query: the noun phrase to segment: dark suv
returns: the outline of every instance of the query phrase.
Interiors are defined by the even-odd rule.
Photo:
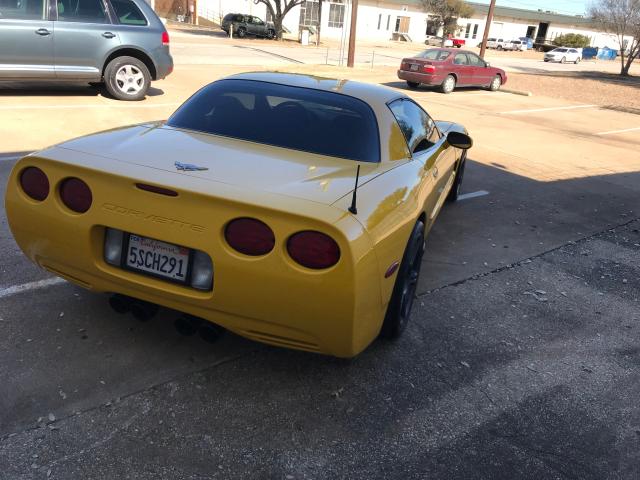
[[[173,61],[169,51],[169,36],[163,24],[149,5],[143,0],[0,0],[0,80],[21,81],[26,80],[69,81],[85,81],[89,83],[104,84],[111,95],[121,100],[140,100],[144,98],[152,80],[161,80],[173,71]]]
[[[243,39],[246,35],[250,35],[272,39],[277,35],[273,24],[265,22],[259,18],[254,16],[234,13],[230,13],[225,16],[222,22],[221,28],[229,35],[230,34],[231,26],[233,26],[233,35]]]

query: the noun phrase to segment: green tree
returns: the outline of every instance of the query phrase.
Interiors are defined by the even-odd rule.
[[[629,76],[629,70],[635,58],[640,55],[640,0],[598,0],[595,4],[590,7],[589,14],[593,21],[609,33],[616,35],[620,46],[620,52],[621,68],[620,75],[625,76]]]
[[[462,0],[421,0],[423,10],[438,17],[439,22],[438,27],[443,29],[443,35],[442,46],[445,39],[449,34],[455,35],[458,29],[457,22],[458,18],[468,18],[472,16],[474,12],[472,7]]]
[[[282,39],[283,29],[283,22],[284,18],[290,10],[297,6],[302,4],[304,0],[254,0],[254,4],[264,4],[269,12],[273,22],[276,33],[276,38]]]
[[[552,43],[557,46],[561,46],[577,48],[584,48],[590,46],[590,38],[584,35],[572,33],[560,35],[553,40]]]

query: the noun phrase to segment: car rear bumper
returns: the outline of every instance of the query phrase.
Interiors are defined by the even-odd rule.
[[[424,84],[429,85],[438,85],[442,83],[442,79],[438,76],[431,74],[417,72],[413,72],[399,69],[397,73],[398,78],[406,81]]]
[[[156,69],[156,76],[155,80],[160,80],[165,78],[172,73],[174,68],[174,64],[173,59],[167,48],[166,51],[162,51],[156,52],[154,57],[154,61]]]

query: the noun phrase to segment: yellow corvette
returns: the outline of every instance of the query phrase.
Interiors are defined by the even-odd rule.
[[[12,170],[6,193],[6,210],[12,233],[24,253],[42,268],[90,290],[112,293],[111,305],[120,312],[130,310],[141,318],[161,304],[263,343],[344,357],[356,356],[378,336],[392,338],[401,334],[409,318],[424,249],[424,239],[445,200],[457,200],[465,165],[466,151],[473,144],[462,125],[435,121],[405,94],[380,86],[294,74],[254,73],[233,76],[209,84],[186,101],[166,122],[137,125],[77,138],[20,159]]]

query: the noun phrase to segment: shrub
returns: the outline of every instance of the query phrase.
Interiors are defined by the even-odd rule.
[[[554,39],[552,43],[557,46],[561,46],[577,48],[584,48],[590,46],[590,38],[584,35],[571,33],[560,35]]]

